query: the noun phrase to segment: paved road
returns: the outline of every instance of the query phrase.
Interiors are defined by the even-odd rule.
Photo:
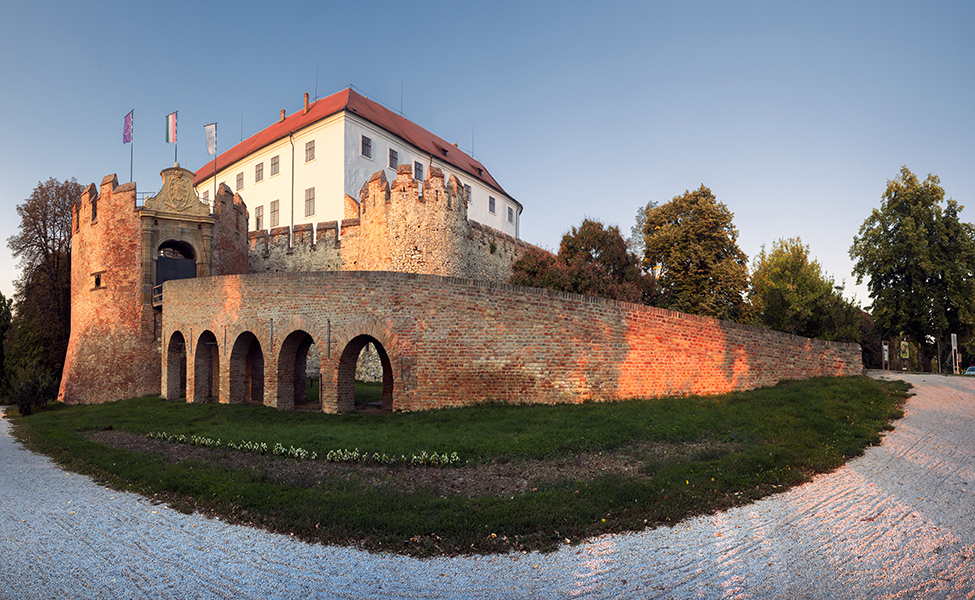
[[[584,598],[975,598],[975,378],[908,375],[918,394],[907,402],[905,417],[882,444],[835,472],[816,478],[813,482],[746,507],[639,534],[602,537],[546,555],[529,554],[421,560],[301,543],[287,537],[173,511],[136,496],[103,489],[84,477],[63,472],[44,457],[29,453],[11,439],[7,422],[0,419],[0,595],[1,599],[44,598]]]

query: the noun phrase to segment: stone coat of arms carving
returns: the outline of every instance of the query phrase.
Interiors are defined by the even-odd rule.
[[[159,193],[147,199],[145,203],[145,209],[160,212],[196,216],[208,216],[210,212],[209,206],[201,201],[193,186],[194,172],[181,168],[177,165],[162,171],[163,185]]]

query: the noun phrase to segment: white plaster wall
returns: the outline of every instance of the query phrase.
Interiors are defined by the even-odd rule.
[[[399,164],[413,164],[416,160],[424,165],[424,177],[428,176],[431,163],[431,155],[419,150],[371,123],[354,115],[349,115],[346,120],[345,159],[346,190],[356,199],[362,186],[378,170],[384,169],[388,180],[396,179],[396,170],[388,168],[388,150],[392,148],[398,152]],[[472,195],[467,214],[470,219],[497,229],[513,237],[518,237],[518,222],[520,218],[517,204],[501,192],[483,184],[480,180],[433,156],[432,165],[443,170],[445,183],[452,174],[463,184],[471,185]],[[362,134],[372,139],[372,160],[363,157],[360,151]],[[496,198],[496,210],[493,214],[489,212],[489,196]],[[507,222],[507,209],[510,205],[513,211],[513,222]],[[454,147],[447,151],[463,152]]]
[[[376,171],[384,170],[389,181],[396,178],[396,169],[388,166],[388,152],[391,147],[397,151],[399,164],[422,163],[427,177],[432,157],[360,117],[343,112],[323,120],[296,133],[293,137],[294,151],[294,193],[292,201],[292,145],[289,138],[282,139],[228,166],[218,164],[217,183],[225,183],[243,198],[249,213],[248,231],[256,230],[256,208],[263,207],[263,229],[271,229],[271,201],[279,200],[279,227],[344,219],[344,194],[357,199],[361,188]],[[434,157],[432,164],[444,172],[445,182],[452,173],[460,182],[471,186],[472,192],[468,210],[469,218],[517,238],[519,234],[517,205],[508,196],[484,184],[479,180]],[[304,213],[305,190],[315,186],[316,205],[314,214],[306,217]],[[361,135],[369,136],[372,141],[372,159],[360,155]],[[207,177],[196,189],[201,196],[208,190],[212,202],[214,194],[213,177]],[[305,143],[315,139],[315,159],[305,163]],[[273,156],[279,156],[280,172],[271,177],[270,163]],[[264,179],[255,183],[255,165],[264,162]],[[243,171],[244,187],[237,191],[236,176]],[[493,214],[488,211],[490,195],[496,199],[496,210]],[[514,222],[507,221],[507,210],[509,206],[514,210]]]

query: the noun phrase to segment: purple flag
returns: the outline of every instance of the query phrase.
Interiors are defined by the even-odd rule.
[[[123,144],[132,142],[133,128],[133,116],[134,110],[125,116],[124,120],[123,133]]]

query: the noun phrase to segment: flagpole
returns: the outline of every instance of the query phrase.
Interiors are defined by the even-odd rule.
[[[178,137],[177,133],[178,125],[178,111],[175,111],[174,116],[174,163],[178,165]]]
[[[130,182],[134,181],[133,180],[133,174],[134,152],[134,135],[132,137],[132,141],[130,141]],[[134,134],[134,108],[131,112],[132,116],[132,124],[131,128],[133,133]]]

